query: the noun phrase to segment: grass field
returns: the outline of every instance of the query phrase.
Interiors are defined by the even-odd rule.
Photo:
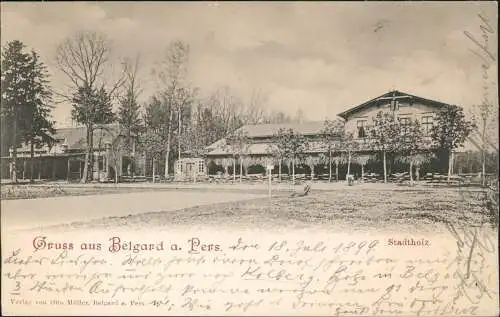
[[[442,230],[446,221],[459,225],[477,225],[482,223],[495,224],[497,216],[487,210],[483,192],[478,190],[472,191],[461,189],[439,188],[441,189],[410,190],[378,190],[374,189],[354,190],[314,191],[309,196],[292,198],[287,196],[275,197],[271,200],[265,198],[200,206],[179,210],[164,212],[145,213],[120,217],[113,217],[55,227],[64,230],[71,229],[141,230],[145,229],[159,231],[185,227],[190,228],[211,228],[224,230],[252,228],[275,231],[314,228],[339,231],[373,231],[393,230],[402,231],[429,231]]]

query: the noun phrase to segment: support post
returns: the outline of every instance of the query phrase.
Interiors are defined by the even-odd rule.
[[[68,157],[67,164],[67,179],[68,183],[70,179],[70,161],[71,163],[70,157]]]
[[[55,180],[56,178],[57,162],[57,160],[54,156],[53,160],[52,169],[52,180]]]

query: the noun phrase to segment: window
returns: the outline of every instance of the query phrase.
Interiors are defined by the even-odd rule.
[[[403,117],[399,118],[399,119],[402,129],[403,133],[407,133],[410,123],[410,118],[406,117]]]
[[[365,138],[367,136],[366,133],[366,126],[367,120],[357,120],[358,138]]]
[[[422,121],[423,131],[426,136],[429,136],[431,133],[433,125],[433,117],[431,116],[424,116],[422,119]]]
[[[204,166],[204,161],[200,160],[198,163],[198,172],[200,173],[204,173],[204,169],[205,165]]]

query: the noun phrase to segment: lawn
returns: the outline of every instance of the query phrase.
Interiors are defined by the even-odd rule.
[[[144,188],[114,188],[110,187],[106,188],[98,187],[77,187],[59,186],[58,184],[44,185],[39,185],[20,184],[16,185],[1,185],[1,200],[8,200],[29,199],[42,198],[66,196],[78,196],[91,195],[104,194],[125,193],[141,191],[149,191],[152,189]]]
[[[77,222],[70,225],[55,227],[64,230],[71,229],[140,230],[144,229],[160,231],[178,228],[213,228],[219,230],[236,230],[256,228],[262,230],[271,230],[275,232],[283,230],[312,228],[351,232],[352,230],[370,232],[376,231],[395,230],[404,232],[423,231],[430,232],[443,229],[446,221],[459,225],[471,226],[485,222],[492,225],[496,223],[495,216],[487,210],[483,191],[452,188],[431,188],[415,190],[382,190],[374,189],[352,190],[313,191],[308,196],[291,198],[284,194],[271,200],[264,198],[200,206],[165,212],[145,213],[120,217],[112,217],[84,222]]]

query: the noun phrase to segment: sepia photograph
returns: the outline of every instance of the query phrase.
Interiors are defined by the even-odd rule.
[[[499,194],[498,3],[484,1],[464,2],[240,2],[236,1],[178,2],[1,2],[1,107],[0,111],[1,241],[1,314],[8,316],[121,316],[125,315],[284,316],[499,316],[498,198]]]

